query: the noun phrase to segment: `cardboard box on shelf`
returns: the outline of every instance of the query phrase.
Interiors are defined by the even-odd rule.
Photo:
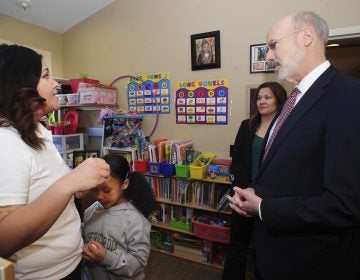
[[[210,179],[224,181],[230,181],[230,166],[213,164],[209,164],[208,166],[207,173],[207,178]]]

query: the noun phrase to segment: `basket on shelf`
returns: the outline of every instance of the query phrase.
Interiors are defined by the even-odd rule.
[[[172,219],[170,222],[170,226],[173,228],[181,230],[187,232],[191,232],[191,224],[189,220],[189,222],[185,222],[179,221],[175,219]]]
[[[207,171],[208,166],[210,163],[216,156],[214,153],[202,153],[194,160],[192,164],[190,164],[190,177],[194,179],[203,179],[206,177]]]
[[[230,242],[230,227],[219,226],[207,224],[198,221],[197,222],[193,216],[192,220],[193,228],[194,235],[201,238],[221,243],[229,244]]]
[[[141,173],[147,172],[149,171],[149,167],[148,162],[147,160],[134,160],[135,171]]]
[[[183,165],[177,164],[175,165],[175,169],[176,175],[177,177],[186,178],[190,176],[190,169],[189,165]]]

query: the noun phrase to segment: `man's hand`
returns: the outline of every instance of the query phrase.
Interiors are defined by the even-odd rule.
[[[262,199],[256,195],[254,189],[252,188],[242,189],[238,187],[234,187],[233,189],[235,193],[233,196],[234,197],[228,196],[227,197],[229,201],[229,204],[232,209],[241,215],[246,217],[257,216],[259,215],[259,206]]]

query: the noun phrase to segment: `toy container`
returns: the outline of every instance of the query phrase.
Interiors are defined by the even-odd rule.
[[[160,163],[154,162],[150,162],[148,163],[149,165],[149,172],[155,174],[160,174],[161,167]]]
[[[114,105],[116,102],[116,88],[108,86],[94,86],[90,87],[78,88],[79,94],[79,103],[82,104],[105,104]]]
[[[185,222],[179,221],[175,219],[172,219],[170,222],[170,227],[181,230],[187,232],[191,232],[191,223],[189,222]]]
[[[174,164],[164,163],[159,164],[161,165],[161,173],[165,176],[173,176],[175,173],[175,166]]]
[[[78,104],[79,102],[79,94],[77,93],[73,93],[71,94],[66,94],[67,98],[67,104],[70,105]]]
[[[97,85],[101,82],[100,81],[95,79],[81,78],[77,79],[70,79],[70,84],[72,93],[78,93],[79,83],[84,83],[88,84]]]
[[[134,165],[135,171],[141,173],[148,172],[149,170],[149,165],[147,160],[134,160]]]
[[[175,166],[176,176],[179,177],[184,178],[188,178],[190,175],[190,169],[189,165],[185,165],[177,164]]]
[[[195,220],[194,216],[192,219],[192,223],[194,232],[194,235],[201,238],[221,243],[228,244],[230,243],[230,227],[219,226],[203,223]]]
[[[213,153],[203,153],[199,155],[190,166],[190,177],[194,179],[203,179],[206,177],[208,165],[210,164],[210,162],[217,156]]]

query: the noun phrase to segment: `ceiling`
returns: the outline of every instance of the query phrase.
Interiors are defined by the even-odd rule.
[[[113,2],[115,0],[23,0],[31,3],[31,7],[24,10],[24,9],[19,6],[17,2],[21,0],[0,0],[0,13],[17,19],[18,20],[30,23],[55,32],[62,33],[68,30]]]

